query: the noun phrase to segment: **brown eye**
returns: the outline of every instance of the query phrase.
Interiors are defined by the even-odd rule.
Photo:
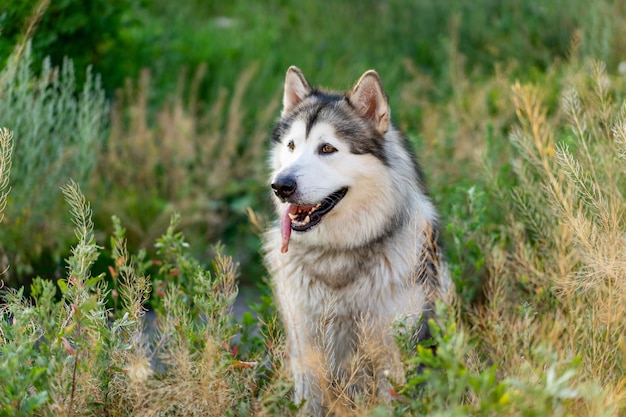
[[[336,152],[338,150],[331,145],[329,144],[325,144],[320,148],[320,152],[323,154],[330,154]]]
[[[290,141],[287,146],[290,151],[293,151],[295,149],[295,145],[293,141]]]

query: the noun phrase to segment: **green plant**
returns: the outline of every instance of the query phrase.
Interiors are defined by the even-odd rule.
[[[580,358],[560,359],[555,351],[538,346],[530,353],[529,362],[520,369],[518,375],[503,377],[500,373],[497,364],[489,365],[482,362],[476,354],[479,350],[475,340],[470,339],[467,331],[458,322],[449,308],[441,304],[437,307],[441,327],[431,320],[429,324],[434,339],[418,346],[416,351],[407,360],[407,382],[394,393],[393,409],[383,406],[373,409],[372,416],[401,416],[408,415],[457,416],[561,416],[568,415],[579,406],[592,408],[601,406],[603,398],[599,393],[599,385],[577,384],[574,375],[580,375],[582,368]],[[602,413],[592,415],[613,415],[614,410],[606,410]],[[539,368],[530,367],[530,362],[536,362]],[[436,344],[436,355],[430,347]]]
[[[50,323],[51,317],[47,315],[58,312],[53,309],[56,290],[53,283],[36,280],[33,284],[32,292],[39,294],[39,307],[34,308],[23,300],[23,291],[7,292],[3,295],[3,300],[0,312],[2,319],[0,326],[0,374],[1,378],[0,387],[0,414],[5,415],[26,416],[43,407],[50,399],[50,386],[48,381],[55,372],[58,363],[50,348],[45,344],[40,344],[39,341],[45,333],[43,326]]]
[[[237,292],[235,281],[236,269],[231,259],[217,253],[212,272],[205,270],[190,256],[183,236],[174,230],[178,218],[173,219],[170,228],[159,242],[157,282],[176,277],[180,279],[156,287],[156,314],[150,331],[144,330],[145,304],[151,292],[151,281],[141,272],[143,255],[134,258],[127,252],[123,229],[118,220],[114,218],[114,234],[111,239],[112,258],[116,260],[109,270],[114,277],[115,294],[111,294],[103,274],[92,276],[91,270],[102,249],[95,241],[91,209],[77,184],[71,181],[62,189],[70,208],[78,241],[67,261],[67,276],[56,283],[38,278],[33,282],[30,299],[24,297],[24,290],[4,289],[0,306],[0,415],[40,415],[71,416],[101,414],[116,416],[165,413],[169,415],[248,415],[255,404],[253,395],[259,388],[256,381],[268,371],[256,359],[266,357],[262,343],[247,351],[249,356],[242,360],[230,342],[240,328],[228,314]]]
[[[22,278],[33,273],[32,264],[45,253],[57,259],[71,237],[71,231],[61,220],[63,216],[62,201],[57,190],[70,176],[83,183],[93,174],[106,123],[107,106],[99,79],[88,72],[82,91],[77,91],[73,63],[67,58],[61,68],[52,67],[49,60],[45,60],[41,74],[36,76],[32,69],[31,47],[27,45],[21,55],[10,61],[0,74],[0,112],[3,124],[14,132],[16,139],[14,149],[11,183],[12,191],[5,209],[5,223],[0,230],[1,252],[12,265],[9,282],[19,283]]]
[[[456,288],[461,297],[468,303],[472,303],[481,297],[482,286],[484,275],[485,254],[483,248],[491,243],[482,240],[489,236],[484,232],[485,223],[488,223],[486,215],[486,193],[478,190],[475,185],[466,190],[466,201],[458,205],[453,206],[453,211],[447,225],[448,235],[452,237],[452,248],[448,250],[449,257],[450,273],[455,279]]]
[[[72,415],[79,409],[88,409],[104,401],[101,378],[108,375],[108,367],[118,353],[117,349],[123,350],[121,343],[112,343],[120,329],[131,324],[126,317],[116,320],[109,326],[105,303],[106,289],[101,276],[91,277],[90,269],[97,257],[99,249],[95,242],[90,207],[85,201],[76,183],[70,182],[62,189],[71,208],[78,243],[67,260],[68,266],[68,277],[57,281],[62,299],[57,300],[57,288],[53,282],[37,278],[30,287],[33,301],[23,298],[23,289],[17,290],[5,289],[1,306],[2,319],[0,323],[0,359],[3,363],[3,377],[0,392],[2,412],[8,415],[30,415],[34,412],[61,415]]]

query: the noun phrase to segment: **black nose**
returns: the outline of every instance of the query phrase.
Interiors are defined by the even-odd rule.
[[[295,180],[291,177],[283,177],[285,178],[278,177],[275,182],[270,185],[274,191],[275,195],[282,200],[284,200],[293,195],[297,188],[297,184]]]

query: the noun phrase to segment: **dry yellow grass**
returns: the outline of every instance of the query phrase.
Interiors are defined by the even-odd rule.
[[[563,77],[562,84],[566,85],[558,111],[549,115],[539,87],[515,83],[512,89],[512,98],[520,125],[510,134],[517,151],[514,161],[518,182],[506,215],[510,225],[502,230],[510,243],[506,249],[493,248],[488,258],[489,278],[486,304],[475,309],[473,321],[475,333],[503,376],[527,376],[528,371],[541,374],[543,358],[533,357],[532,348],[542,345],[554,352],[559,359],[580,358],[582,370],[574,379],[575,385],[596,384],[604,390],[595,398],[571,404],[568,411],[575,415],[620,415],[624,410],[624,384],[626,332],[626,205],[622,131],[625,119],[622,105],[614,100],[614,93],[624,86],[624,79],[609,77],[601,64],[588,62],[577,74]],[[510,190],[501,190],[504,199]]]

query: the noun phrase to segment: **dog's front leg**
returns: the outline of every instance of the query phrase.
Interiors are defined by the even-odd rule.
[[[321,391],[318,377],[313,373],[307,371],[300,367],[296,371],[292,365],[292,374],[294,378],[294,404],[301,406],[301,414],[305,416],[312,416],[316,417],[325,415],[325,411],[321,401]]]
[[[302,319],[298,321],[292,321],[286,328],[288,339],[288,349],[290,370],[294,385],[294,392],[293,396],[294,402],[297,406],[301,406],[301,414],[308,416],[325,416],[322,398],[322,392],[320,382],[321,371],[322,366],[319,349],[316,350],[313,336],[309,330],[311,326],[295,326],[294,323],[306,323],[306,319]]]

